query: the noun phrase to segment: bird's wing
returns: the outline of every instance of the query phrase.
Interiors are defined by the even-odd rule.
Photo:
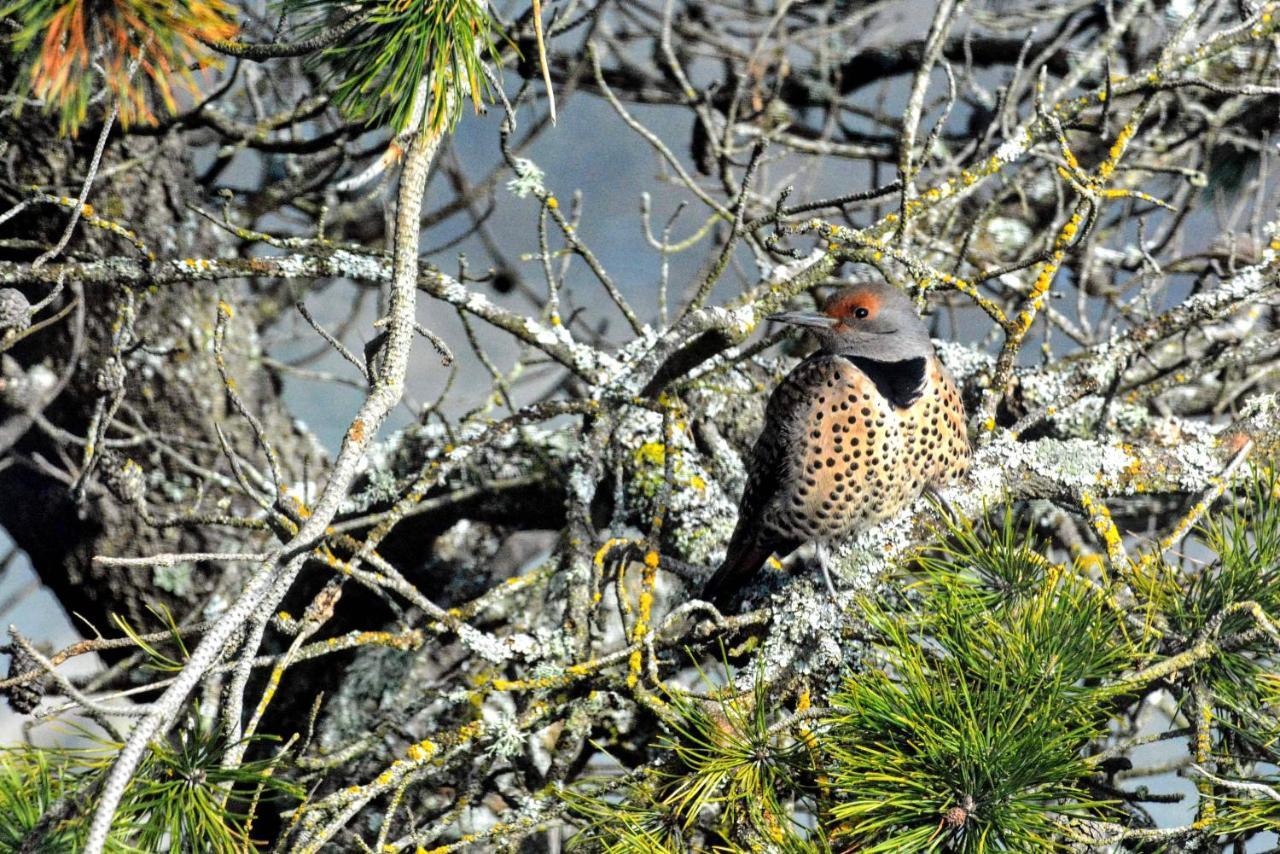
[[[780,482],[795,474],[796,456],[803,447],[804,434],[809,428],[818,389],[848,382],[850,374],[855,374],[843,360],[828,354],[817,354],[801,362],[783,380],[771,395],[767,405],[763,428],[754,448],[749,465],[747,482],[740,508],[740,520],[749,519],[754,527],[758,527],[763,514],[777,494]]]
[[[834,379],[841,367],[830,355],[815,355],[801,363],[788,374],[770,396],[761,432],[747,461],[747,477],[739,507],[738,519],[723,562],[704,587],[702,598],[723,607],[737,590],[751,579],[772,553],[788,554],[799,546],[799,542],[782,536],[764,526],[765,513],[778,494],[780,484],[791,474],[789,454],[796,446],[800,431],[806,429],[813,400],[812,389]]]
[[[859,367],[845,357],[828,354],[815,354],[797,365],[774,390],[767,405],[764,424],[749,461],[747,483],[740,503],[738,527],[733,541],[749,536],[779,536],[765,527],[766,515],[779,495],[780,486],[804,478],[807,455],[815,444],[809,435],[819,424],[824,406],[837,406],[837,398],[866,395],[879,402],[874,384]],[[867,403],[878,413],[880,403]],[[787,552],[799,544],[792,543]]]

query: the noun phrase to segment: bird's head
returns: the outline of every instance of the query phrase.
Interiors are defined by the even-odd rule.
[[[883,282],[865,282],[835,292],[824,303],[820,311],[796,311],[771,315],[769,319],[806,328],[818,341],[823,352],[862,357],[887,362],[894,362],[930,356],[934,351],[926,326],[915,310],[910,298],[897,288]]]

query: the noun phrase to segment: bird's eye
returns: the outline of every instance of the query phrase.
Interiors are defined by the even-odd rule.
[[[869,310],[865,307],[857,307],[854,313],[856,317],[860,319],[866,319],[869,315]]]

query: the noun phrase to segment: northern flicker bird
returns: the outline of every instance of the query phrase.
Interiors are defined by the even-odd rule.
[[[737,523],[724,562],[703,588],[702,598],[723,608],[773,554],[784,557],[806,542],[815,542],[827,587],[834,593],[826,560],[828,546],[896,514],[927,490],[967,471],[970,459],[963,406],[951,376],[937,357],[926,328],[906,294],[885,283],[864,283],[839,291],[826,300],[821,311],[779,313],[770,319],[807,328],[820,344],[817,352],[796,366],[773,392],[767,404],[764,426],[751,455]]]

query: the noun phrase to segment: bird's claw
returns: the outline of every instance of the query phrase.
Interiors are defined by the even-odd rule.
[[[816,552],[818,563],[820,567],[825,584],[832,600],[838,602],[837,591],[834,585],[830,569],[830,555],[828,550],[825,545],[819,544],[816,548]]]

